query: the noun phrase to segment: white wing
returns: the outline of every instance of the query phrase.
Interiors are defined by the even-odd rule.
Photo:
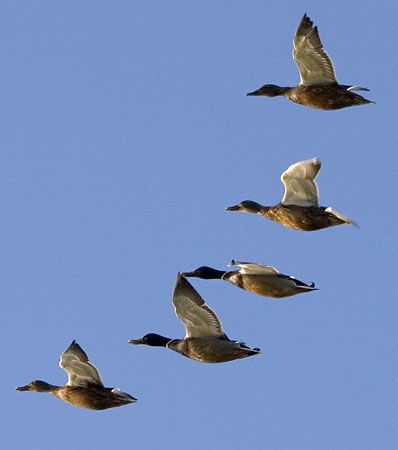
[[[79,386],[83,387],[92,384],[103,386],[100,376],[96,368],[90,363],[86,354],[79,345],[74,340],[69,347],[65,350],[61,356],[59,364],[61,368],[65,370],[68,376],[67,386]]]
[[[186,338],[192,338],[223,337],[224,335],[221,324],[216,314],[206,305],[204,301],[186,278],[179,274],[178,276],[173,295],[173,303],[176,315],[182,320],[186,330]]]
[[[241,262],[237,262],[232,260],[229,266],[236,266],[241,267],[239,271],[241,274],[262,275],[278,275],[279,271],[275,268],[271,266],[268,266],[255,263]]]
[[[293,57],[298,67],[300,74],[300,84],[308,86],[311,85],[327,85],[337,83],[334,68],[331,59],[324,49],[318,33],[317,27],[313,27],[313,23],[305,14],[296,31],[293,42]]]
[[[287,170],[282,173],[281,178],[285,188],[284,196],[281,203],[286,205],[313,206],[319,206],[318,201],[318,188],[315,179],[321,167],[321,161],[317,158],[314,159],[298,162],[290,166]]]

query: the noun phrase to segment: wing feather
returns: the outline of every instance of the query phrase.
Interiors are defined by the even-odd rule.
[[[208,307],[196,290],[192,286],[184,276],[178,274],[173,296],[173,304],[176,314],[182,321],[186,330],[186,338],[204,338],[213,337],[217,338],[224,337],[224,333],[220,321],[214,311]]]
[[[313,23],[305,13],[296,31],[293,42],[293,57],[298,67],[300,74],[300,85],[310,86],[311,85],[328,85],[337,83],[335,72],[332,61],[324,49],[320,39],[317,27],[313,27]]]
[[[239,262],[232,260],[229,266],[236,266],[241,267],[239,271],[241,274],[260,275],[279,275],[279,271],[275,268],[271,266],[268,266],[255,263],[243,262]]]
[[[68,376],[67,386],[78,386],[83,387],[92,384],[103,386],[98,370],[90,363],[87,355],[79,345],[74,340],[69,347],[65,350],[61,356],[59,364],[62,369],[64,369]]]
[[[288,169],[282,173],[281,178],[285,188],[284,196],[281,203],[285,205],[314,206],[319,206],[318,200],[319,194],[317,185],[315,179],[321,167],[321,161],[317,158],[314,159],[298,162],[288,167]]]

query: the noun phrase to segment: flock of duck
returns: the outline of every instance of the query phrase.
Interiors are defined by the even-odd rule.
[[[173,339],[153,333],[146,334],[143,338],[129,340],[129,344],[165,347],[197,361],[208,363],[221,363],[260,354],[260,349],[249,347],[242,342],[229,339],[223,330],[221,323],[215,312],[208,306],[186,278],[192,277],[224,280],[242,289],[258,295],[276,298],[287,297],[316,290],[314,283],[307,284],[293,277],[281,273],[273,267],[254,263],[231,261],[230,265],[239,270],[225,271],[203,266],[191,271],[178,274],[172,300],[176,314],[184,324],[186,335],[181,339]],[[284,87],[268,84],[246,95],[254,95],[271,97],[282,95],[296,103],[323,110],[332,110],[375,102],[368,100],[353,91],[368,89],[355,86],[338,84],[331,59],[323,48],[317,28],[305,14],[298,26],[293,42],[293,56],[300,74],[300,84],[295,87]],[[312,231],[338,225],[356,223],[330,208],[319,206],[316,178],[321,166],[320,160],[316,158],[292,164],[280,177],[285,189],[283,199],[274,206],[264,206],[251,200],[245,200],[234,206],[227,207],[226,210],[258,214],[282,225],[297,230]],[[137,401],[134,397],[118,389],[105,387],[95,366],[90,363],[88,356],[74,340],[61,356],[59,365],[68,374],[68,382],[63,386],[56,386],[37,379],[26,386],[16,387],[18,391],[48,392],[68,403],[81,408],[100,410],[125,405]]]

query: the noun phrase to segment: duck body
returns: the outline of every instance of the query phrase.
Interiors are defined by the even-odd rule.
[[[291,88],[284,94],[288,99],[298,104],[321,110],[336,110],[353,106],[358,106],[374,102],[367,99],[347,89],[347,86],[343,86],[336,84],[331,85],[307,86],[301,85]]]
[[[243,274],[238,271],[231,272],[227,272],[223,279],[228,281],[238,287],[257,295],[275,298],[280,298],[289,297],[301,293],[309,292],[316,289],[313,285],[310,286],[296,280],[291,277],[280,274],[276,275],[269,275],[265,281],[263,275],[253,274]]]
[[[340,214],[336,215],[336,213],[328,208],[324,207],[289,205],[284,205],[280,203],[271,207],[262,207],[258,214],[270,220],[278,223],[288,228],[303,231],[315,231],[334,226],[345,224],[353,224],[352,220],[345,218]]]
[[[95,386],[80,387],[64,386],[51,393],[61,400],[72,405],[85,409],[96,410],[102,410],[126,405],[136,401],[133,397],[114,388],[99,387],[94,385]]]
[[[317,290],[313,282],[309,285],[291,276],[285,275],[281,273],[273,267],[255,263],[241,262],[235,262],[233,259],[228,266],[239,266],[240,270],[226,271],[220,271],[207,266],[202,266],[191,272],[184,272],[183,275],[187,277],[193,277],[205,279],[218,279],[226,281],[242,289],[257,295],[275,298],[281,298],[312,291]]]
[[[188,358],[204,363],[216,363],[227,362],[252,356],[259,353],[259,349],[251,349],[241,342],[232,341],[227,338],[186,338],[173,340],[167,345],[168,348],[179,353]]]

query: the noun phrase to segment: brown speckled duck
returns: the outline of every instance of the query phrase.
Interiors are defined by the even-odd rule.
[[[251,349],[242,342],[230,340],[224,332],[221,323],[214,311],[208,307],[204,301],[195,289],[191,285],[182,274],[178,274],[173,296],[173,304],[176,315],[180,318],[184,325],[186,331],[186,335],[184,339],[172,339],[153,333],[147,334],[143,338],[130,340],[129,343],[137,345],[144,344],[151,346],[159,346],[168,348],[196,361],[207,363],[221,363],[256,355],[261,351],[257,348]]]
[[[331,59],[324,49],[318,33],[317,26],[313,27],[313,23],[305,13],[300,23],[294,36],[293,45],[293,58],[298,67],[300,75],[300,82],[298,86],[294,87],[283,87],[271,84],[267,84],[255,91],[246,94],[252,96],[264,96],[268,97],[283,96],[296,103],[318,109],[327,110],[334,110],[359,105],[371,103],[375,103],[353,92],[361,90],[368,91],[368,89],[356,86],[345,85],[341,85],[337,82],[333,65]]]
[[[130,395],[115,388],[110,388],[104,387],[97,369],[90,363],[86,354],[80,346],[74,340],[69,347],[65,350],[61,356],[59,364],[61,368],[65,370],[68,376],[68,381],[66,385],[62,386],[58,386],[52,385],[40,380],[36,380],[25,386],[17,387],[16,390],[23,391],[46,392],[52,394],[61,400],[72,405],[85,409],[100,410],[121,406],[136,402],[136,399]]]
[[[285,190],[284,196],[281,202],[274,206],[264,206],[253,201],[246,200],[237,205],[225,208],[229,211],[238,211],[258,214],[273,221],[281,224],[286,227],[303,231],[314,231],[333,226],[344,224],[351,224],[356,226],[355,222],[328,207],[329,208],[319,206],[318,199],[318,189],[315,179],[321,167],[321,161],[317,158],[314,159],[298,162],[290,166],[281,176],[281,180],[284,184]]]
[[[278,270],[273,267],[255,263],[243,262],[237,262],[232,260],[229,266],[237,266],[240,270],[228,271],[222,271],[206,266],[202,266],[190,272],[183,272],[184,277],[194,277],[204,279],[219,279],[227,281],[236,286],[249,292],[262,296],[277,298],[282,298],[291,296],[302,293],[310,292],[317,289],[313,282],[309,285],[291,276],[281,274]]]

